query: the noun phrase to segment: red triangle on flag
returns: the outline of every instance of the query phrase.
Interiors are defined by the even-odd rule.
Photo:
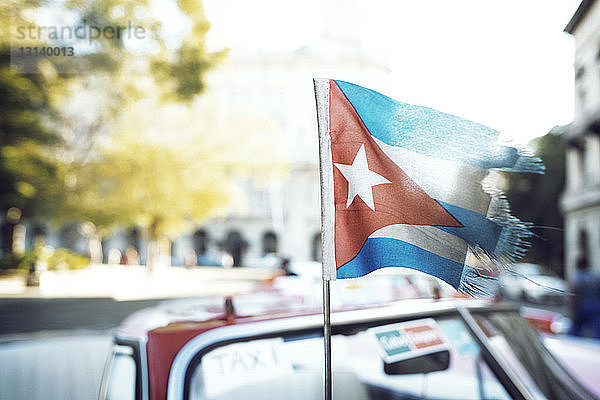
[[[333,163],[351,165],[360,148],[364,145],[369,170],[379,174],[391,183],[379,184],[372,187],[374,210],[356,195],[347,208],[349,182],[334,164],[333,169],[335,216],[335,255],[337,268],[345,264],[357,255],[367,238],[377,230],[388,225],[399,224],[459,227],[464,226],[436,201],[432,198],[380,149],[354,108],[333,79],[330,83],[330,93],[329,112],[332,158]]]

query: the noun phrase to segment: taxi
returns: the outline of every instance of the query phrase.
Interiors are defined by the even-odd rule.
[[[549,336],[536,331],[515,305],[457,298],[444,299],[407,299],[373,307],[339,307],[332,312],[332,332],[333,398],[341,400],[368,399],[599,399],[600,393],[596,374],[600,369],[600,347],[599,343],[570,340],[564,345],[552,334],[552,353],[544,344]],[[114,343],[104,374],[100,399],[173,400],[286,399],[323,399],[323,317],[319,309],[305,299],[287,297],[277,290],[270,289],[225,299],[217,297],[170,301],[155,308],[141,311],[133,315],[115,332]]]

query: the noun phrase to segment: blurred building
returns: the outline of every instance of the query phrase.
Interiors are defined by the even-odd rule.
[[[260,52],[231,48],[225,64],[210,72],[208,78],[210,94],[218,99],[218,105],[225,107],[242,107],[267,117],[282,138],[283,150],[289,160],[289,171],[285,180],[259,184],[252,181],[240,182],[240,186],[247,199],[246,212],[233,212],[224,218],[207,222],[193,236],[203,244],[195,248],[209,253],[224,250],[232,254],[235,264],[252,265],[269,253],[276,253],[298,261],[320,260],[320,200],[316,111],[312,78],[327,77],[352,81],[383,90],[391,84],[391,72],[384,62],[375,57],[361,44],[359,10],[355,1],[328,0],[324,2],[326,11],[344,10],[344,18],[332,25],[322,27],[322,34],[317,44],[303,46],[292,51]]]
[[[565,264],[567,277],[573,278],[577,259],[586,256],[593,269],[600,270],[600,2],[593,0],[583,0],[564,30],[575,38],[575,119],[568,127],[564,135],[567,143],[566,166],[567,171],[566,186],[561,202],[565,220]]]

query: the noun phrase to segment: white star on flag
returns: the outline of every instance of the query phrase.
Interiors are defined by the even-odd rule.
[[[351,205],[355,197],[358,196],[375,212],[372,188],[373,186],[392,182],[382,176],[368,169],[367,159],[365,149],[363,144],[358,151],[351,165],[337,163],[333,163],[339,170],[348,182],[348,195],[346,209]]]

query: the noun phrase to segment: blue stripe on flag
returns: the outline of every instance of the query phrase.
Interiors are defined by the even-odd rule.
[[[464,264],[459,263],[400,240],[389,238],[368,238],[356,257],[337,269],[337,279],[352,278],[363,276],[377,269],[385,267],[403,267],[418,270],[443,280],[458,290],[460,285]]]
[[[471,246],[478,246],[489,253],[493,253],[496,249],[503,227],[497,223],[491,220],[479,213],[456,206],[445,203],[438,200],[438,202],[464,226],[462,227],[455,227],[435,226],[439,229],[459,237],[466,241]]]
[[[520,156],[518,150],[512,147],[498,145],[496,141],[498,132],[483,125],[426,107],[416,106],[396,101],[375,91],[342,81],[336,81],[363,121],[367,128],[373,136],[389,145],[402,147],[418,153],[444,159],[457,161],[483,168],[511,169],[517,166]]]

